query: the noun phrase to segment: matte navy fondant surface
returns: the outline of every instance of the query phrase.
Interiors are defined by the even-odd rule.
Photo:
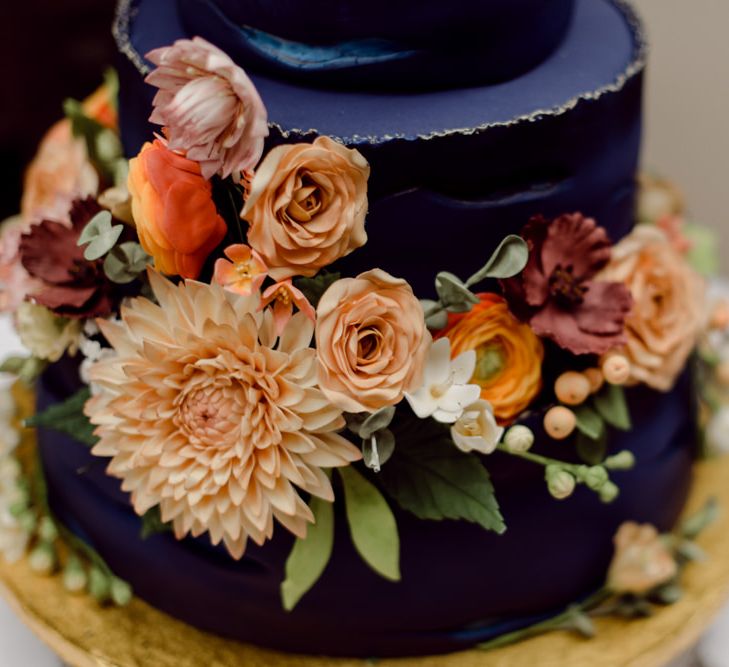
[[[495,454],[487,462],[509,530],[501,537],[469,523],[421,521],[395,508],[401,538],[402,582],[391,584],[370,571],[355,552],[338,504],[334,555],[322,578],[291,614],[283,611],[278,593],[292,538],[278,526],[273,540],[261,548],[251,545],[242,561],[236,562],[203,539],[178,542],[169,534],[142,540],[139,536],[140,524],[118,482],[104,474],[105,461],[91,456],[86,447],[64,436],[45,431],[39,433],[40,448],[46,472],[52,507],[59,517],[96,547],[115,573],[129,581],[138,595],[153,605],[193,625],[222,635],[286,651],[349,656],[386,656],[430,654],[464,649],[557,610],[601,586],[612,551],[611,537],[622,520],[648,521],[665,530],[673,525],[685,501],[689,485],[694,435],[689,384],[685,374],[673,392],[663,395],[643,389],[631,390],[629,399],[635,423],[633,432],[611,436],[610,452],[626,448],[634,452],[639,465],[632,471],[614,474],[622,493],[615,503],[606,506],[583,488],[567,501],[555,502],[546,491],[541,467]],[[38,399],[41,409],[69,394],[69,366],[53,367],[43,379]],[[536,429],[541,451],[562,456],[566,445],[551,443]]]
[[[423,0],[415,3],[408,0],[375,0],[368,2],[320,0],[313,2],[290,0],[275,2],[241,2],[226,0],[177,0],[183,25],[189,33],[199,35],[218,45],[248,70],[270,74],[319,86],[342,88],[392,89],[398,91],[440,88],[489,83],[511,79],[539,64],[559,45],[570,22],[574,0],[495,0],[491,2]]]
[[[431,296],[435,272],[446,269],[466,276],[480,267],[506,233],[517,232],[533,214],[555,215],[575,209],[596,217],[616,241],[633,225],[634,179],[640,146],[643,44],[632,13],[610,0],[576,0],[573,19],[561,46],[539,66],[520,77],[498,85],[415,94],[336,91],[308,88],[277,78],[253,74],[272,121],[269,146],[282,142],[311,141],[319,134],[328,134],[358,148],[371,163],[370,210],[367,220],[368,244],[345,259],[340,268],[350,275],[377,266],[409,281],[421,297]],[[120,42],[133,57],[192,33],[186,29],[174,3],[163,0],[133,0],[134,12],[119,23]],[[147,121],[154,91],[127,57],[121,60],[121,124],[127,153],[134,154],[155,129]]]

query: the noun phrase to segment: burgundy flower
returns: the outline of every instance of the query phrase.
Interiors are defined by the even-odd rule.
[[[89,261],[84,258],[84,248],[77,245],[80,234],[88,222],[102,209],[93,197],[73,202],[70,214],[71,226],[60,222],[45,220],[33,226],[21,237],[20,250],[22,264],[30,276],[39,280],[43,286],[29,296],[33,301],[48,308],[59,315],[72,318],[85,318],[102,317],[110,314],[116,301],[114,294],[116,288],[103,273],[103,260]]]
[[[561,347],[575,354],[602,354],[627,342],[624,332],[625,320],[632,308],[632,296],[623,283],[595,281],[591,279],[610,261],[611,244],[604,229],[592,219],[575,213],[562,215],[550,221],[540,216],[532,218],[520,234],[528,242],[530,253],[528,264],[520,275],[502,282],[505,294],[516,314],[528,322],[537,335],[551,339]]]

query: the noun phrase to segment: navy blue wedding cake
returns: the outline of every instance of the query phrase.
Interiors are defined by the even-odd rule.
[[[119,356],[94,354],[89,392],[70,343],[38,380],[38,440],[53,517],[96,550],[112,572],[148,604],[207,632],[285,652],[354,657],[418,656],[464,650],[535,625],[602,590],[613,555],[613,537],[626,521],[672,530],[687,499],[697,447],[694,389],[685,364],[699,329],[662,337],[635,315],[641,307],[663,323],[660,297],[645,297],[633,276],[644,257],[680,256],[656,225],[635,231],[646,45],[639,18],[622,0],[121,0],[113,30],[119,49],[118,125],[124,163],[130,158],[127,207],[108,196],[77,201],[70,215],[81,249],[74,258],[111,286],[69,303],[36,247],[43,224],[25,232],[19,249],[27,272],[53,288],[33,301],[71,324],[97,317],[101,331],[85,326],[80,350],[98,344]],[[275,282],[244,321],[259,322],[258,354],[274,321],[281,341],[255,369],[263,375],[293,341],[286,329],[315,319],[319,386],[296,365],[298,388],[275,393],[309,403],[296,414],[306,436],[270,426],[290,405],[262,419],[289,451],[264,460],[264,436],[256,429],[261,469],[237,473],[218,446],[234,427],[249,435],[273,380],[246,386],[246,399],[230,397],[241,367],[211,381],[217,355],[201,365],[190,351],[177,371],[170,360],[194,332],[197,347],[216,344],[233,325],[211,324],[228,307],[205,306],[235,283],[239,295],[261,289],[264,268]],[[258,92],[267,112],[256,157],[206,172],[212,153],[183,146],[174,128],[193,119],[202,135],[221,83],[229,80]],[[162,110],[181,99],[165,92],[205,70],[191,54],[169,55],[178,44],[207,49],[220,65],[208,96],[185,117]],[[311,238],[330,224],[316,214],[336,199],[345,180],[347,196],[363,203],[344,230],[313,251]],[[83,394],[94,435],[54,426],[54,409]],[[381,378],[341,368],[352,357],[360,371],[390,345],[386,363],[414,364]],[[330,545],[315,583],[291,598],[306,564],[316,561],[328,520]],[[316,149],[304,170],[269,198],[268,189],[288,163]],[[379,513],[358,532],[356,499],[366,495]],[[179,234],[161,212],[163,206],[201,224]],[[268,232],[265,201],[276,211],[288,196],[281,231]],[[393,543],[389,525],[397,525],[397,567],[372,553]],[[172,168],[190,191],[162,195]],[[276,481],[292,460],[289,476],[304,494],[292,496]],[[275,524],[258,518],[269,493]],[[163,335],[161,321],[174,311],[180,322]],[[372,312],[347,329],[376,292]],[[337,499],[331,516],[321,507],[331,490]],[[152,433],[168,416],[172,425],[164,437]],[[208,463],[212,482],[196,488]],[[422,307],[427,327],[410,324]],[[235,474],[243,491],[219,480]],[[648,590],[627,586],[617,591],[637,596]],[[209,495],[218,482],[231,496]],[[222,150],[237,150],[226,133]],[[341,203],[339,223],[353,210]],[[167,452],[184,435],[186,444]]]

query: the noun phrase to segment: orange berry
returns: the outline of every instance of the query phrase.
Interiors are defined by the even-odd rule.
[[[583,372],[585,376],[590,384],[590,392],[594,394],[598,392],[602,387],[604,385],[605,379],[602,372],[599,368],[588,368]]]
[[[545,430],[550,437],[556,440],[562,440],[570,436],[574,431],[576,427],[576,416],[570,409],[563,406],[556,406],[549,409],[544,417],[544,426]]]
[[[561,374],[558,378],[555,384],[555,393],[559,401],[564,404],[574,406],[582,404],[589,396],[591,387],[589,381],[585,375],[579,372],[573,371],[568,371]]]
[[[627,357],[621,354],[613,353],[605,357],[602,362],[602,370],[605,380],[609,383],[615,385],[624,385],[630,377],[631,373],[631,364]]]

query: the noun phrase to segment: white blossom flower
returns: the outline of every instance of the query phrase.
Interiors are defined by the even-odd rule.
[[[491,454],[500,442],[504,432],[504,428],[499,426],[495,418],[491,404],[487,401],[479,399],[466,407],[462,415],[451,428],[451,435],[456,446],[464,452],[477,451],[484,454]]]
[[[433,343],[429,351],[424,371],[424,383],[415,393],[406,393],[405,396],[415,414],[420,418],[432,417],[442,423],[455,423],[461,416],[465,407],[477,401],[482,389],[477,385],[468,383],[473,376],[476,364],[476,351],[468,350],[452,360],[450,342],[448,338],[441,338]]]
[[[721,453],[725,453],[729,452],[729,406],[723,406],[712,415],[707,425],[705,434],[707,442],[711,449]]]

